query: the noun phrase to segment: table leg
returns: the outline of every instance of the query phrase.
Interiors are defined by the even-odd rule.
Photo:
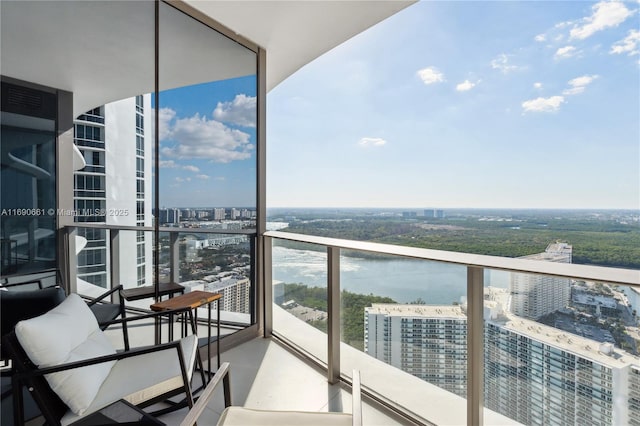
[[[207,375],[208,379],[207,382],[208,384],[211,379],[211,360],[210,362],[211,354],[210,346],[211,334],[211,324],[210,326],[211,318],[211,303],[207,303],[208,315],[208,320],[207,324],[208,332],[207,349],[208,361],[208,370]]]
[[[217,315],[217,349],[216,347],[217,355],[217,366],[219,370],[220,368],[221,363],[220,356],[220,337],[221,339],[220,332],[220,308],[219,304],[220,299],[216,299]]]

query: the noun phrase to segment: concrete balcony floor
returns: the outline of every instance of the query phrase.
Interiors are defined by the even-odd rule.
[[[221,354],[221,360],[231,362],[230,372],[232,399],[232,404],[249,408],[271,410],[285,410],[331,412],[351,412],[351,388],[343,384],[330,385],[327,381],[325,373],[294,354],[274,339],[257,338],[233,348]],[[387,426],[410,424],[364,399],[363,404],[363,424]],[[225,406],[221,387],[216,392],[197,425],[215,425]],[[160,420],[170,425],[178,424],[186,413],[185,409],[162,416]],[[211,361],[215,366],[215,358]]]

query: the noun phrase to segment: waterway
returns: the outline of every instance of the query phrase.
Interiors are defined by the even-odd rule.
[[[391,257],[387,259],[376,259],[341,256],[341,288],[355,293],[376,295],[389,297],[400,303],[408,303],[421,299],[428,304],[450,304],[464,301],[466,297],[466,267],[437,262]],[[300,283],[314,287],[326,287],[327,275],[326,252],[304,250],[275,246],[273,250],[273,278],[275,282]],[[504,288],[508,286],[510,274],[502,271],[485,270],[485,285]]]

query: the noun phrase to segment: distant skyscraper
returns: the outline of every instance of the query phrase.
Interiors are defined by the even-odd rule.
[[[516,315],[524,318],[535,319],[563,308],[567,306],[570,300],[571,292],[570,293],[571,284],[569,279],[558,278],[547,276],[528,274],[512,273],[509,288],[511,296],[509,310]],[[564,243],[549,244],[544,253],[537,254],[521,257],[524,259],[528,259],[562,263],[572,263],[572,246]]]
[[[445,214],[444,210],[438,209],[428,209],[424,210],[424,216],[427,218],[445,218]]]
[[[226,213],[224,208],[216,208],[213,210],[214,216],[214,220],[224,220],[226,217]]]
[[[159,220],[160,224],[179,224],[181,216],[181,211],[176,208],[171,208],[169,209],[161,209],[159,213]]]

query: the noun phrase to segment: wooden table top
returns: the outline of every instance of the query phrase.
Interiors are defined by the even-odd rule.
[[[193,309],[220,299],[223,296],[219,293],[215,293],[202,291],[192,291],[188,293],[174,297],[170,299],[150,305],[150,309],[154,311],[161,311],[177,309],[189,307]]]
[[[138,300],[155,296],[155,290],[154,286],[144,286],[140,287],[137,287],[125,289],[121,292],[126,300],[131,301]],[[178,284],[174,283],[159,283],[159,292],[160,296],[171,295],[175,293],[183,293],[185,289],[184,287]]]

